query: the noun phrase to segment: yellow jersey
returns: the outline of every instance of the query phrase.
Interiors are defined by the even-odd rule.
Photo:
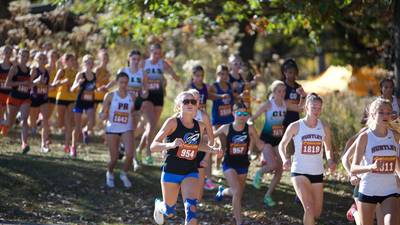
[[[77,99],[78,89],[73,92],[70,91],[70,89],[73,84],[74,83],[77,72],[76,70],[72,69],[64,69],[64,73],[62,77],[60,77],[60,80],[67,79],[68,79],[69,83],[58,86],[56,98],[57,100],[74,101]]]
[[[96,78],[96,88],[98,88],[109,83],[110,74],[108,70],[105,68],[101,67],[97,69]],[[102,92],[95,90],[95,100],[97,101],[101,101],[103,100],[106,93],[107,92]]]

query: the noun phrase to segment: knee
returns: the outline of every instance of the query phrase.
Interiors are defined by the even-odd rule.
[[[197,199],[186,199],[184,204],[185,206],[186,222],[189,223],[192,219],[196,219],[197,218],[196,214],[197,208]]]
[[[303,205],[304,209],[304,213],[310,216],[314,217],[314,210],[311,204],[310,203],[306,203]]]

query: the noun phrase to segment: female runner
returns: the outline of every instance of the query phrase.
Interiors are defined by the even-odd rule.
[[[199,122],[194,119],[197,112],[197,102],[192,94],[186,92],[182,92],[177,96],[175,104],[178,111],[177,115],[168,118],[156,136],[151,146],[152,152],[158,152],[167,151],[165,160],[162,169],[161,181],[163,201],[156,199],[154,213],[154,218],[157,224],[164,224],[164,216],[171,217],[175,215],[175,205],[180,191],[184,202],[186,219],[184,224],[189,225],[198,224],[196,214],[196,210],[198,191],[198,164],[196,157],[199,150],[217,153],[221,151],[218,149],[213,149],[208,146],[201,146],[201,138],[205,127],[203,123]]]
[[[323,158],[323,148],[327,157],[329,169],[333,171],[336,167],[333,157],[333,152],[331,148],[331,132],[329,127],[319,119],[322,108],[322,99],[316,94],[312,93],[307,96],[305,106],[305,117],[289,125],[279,145],[279,149],[280,155],[283,160],[283,169],[291,169],[291,178],[295,191],[301,202],[304,210],[303,223],[306,225],[314,225],[316,220],[320,215],[322,211],[323,201],[323,175],[324,171]],[[294,142],[294,152],[293,163],[286,153],[287,147],[292,138]]]

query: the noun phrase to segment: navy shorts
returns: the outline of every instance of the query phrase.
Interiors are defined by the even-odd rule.
[[[192,177],[198,179],[199,177],[198,172],[195,172],[184,175],[177,174],[165,172],[163,171],[161,175],[161,180],[162,182],[166,182],[180,184],[184,179]]]
[[[235,170],[238,175],[247,174],[248,172],[248,167],[232,167],[230,166],[226,163],[222,163],[222,167],[223,171],[224,172],[230,169],[231,169]]]
[[[399,194],[395,193],[389,195],[383,196],[371,196],[365,195],[361,193],[358,193],[358,201],[365,203],[377,204],[377,203],[381,204],[382,202],[388,198],[393,197],[399,197]]]
[[[147,98],[143,99],[143,101],[148,101],[152,102],[154,106],[163,106],[164,104],[164,93],[160,91],[150,91]]]

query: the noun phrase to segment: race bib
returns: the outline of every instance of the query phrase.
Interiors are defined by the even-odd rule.
[[[160,80],[148,80],[148,89],[151,90],[159,90],[161,86],[161,84]]]
[[[231,110],[231,105],[220,105],[218,108],[218,113],[220,117],[225,117],[231,115],[232,111]]]
[[[230,146],[230,155],[242,155],[247,154],[247,144],[241,143],[231,143]]]
[[[384,174],[394,173],[396,164],[396,156],[374,156],[373,159],[373,163],[375,163],[377,161],[381,162],[381,163],[380,167],[372,171],[373,173],[377,173]]]
[[[275,137],[281,137],[283,136],[284,126],[282,125],[273,125],[272,128],[272,136]]]
[[[92,91],[83,91],[82,96],[82,100],[87,101],[93,101],[94,97],[94,92]]]
[[[303,141],[302,146],[302,154],[319,154],[321,152],[322,148],[322,142],[320,141]]]
[[[28,93],[29,91],[29,87],[25,85],[19,85],[17,90],[20,92],[24,93]]]
[[[37,88],[37,93],[41,95],[47,94],[48,91],[48,87],[45,85],[38,85]]]
[[[117,111],[114,113],[113,120],[114,123],[127,124],[129,119],[129,113],[127,112],[119,112]]]
[[[188,160],[194,160],[196,157],[198,150],[198,145],[188,144],[183,144],[183,146],[178,148],[177,155],[178,158],[180,158]]]

